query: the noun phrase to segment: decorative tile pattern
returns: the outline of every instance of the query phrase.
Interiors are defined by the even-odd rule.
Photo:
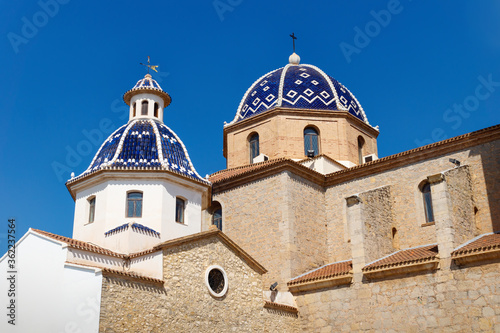
[[[159,168],[166,169],[205,181],[196,171],[189,158],[186,148],[176,134],[165,125],[155,120],[145,119],[135,119],[120,128],[112,134],[102,145],[88,168],[80,177],[91,172],[110,167],[129,168]]]
[[[368,123],[366,116],[361,106],[355,97],[351,94],[349,90],[336,80],[327,75],[318,68],[311,65],[289,65],[273,71],[263,76],[253,83],[244,96],[239,106],[236,116],[230,124],[243,120],[268,110],[276,106],[304,109],[337,110],[345,110],[361,120]]]
[[[267,74],[253,84],[245,95],[247,97],[241,106],[240,119],[244,119],[267,110],[275,106],[277,101],[278,91],[281,73],[283,69],[279,69]]]

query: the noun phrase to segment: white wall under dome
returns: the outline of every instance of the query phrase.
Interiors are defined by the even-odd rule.
[[[156,244],[168,240],[196,233],[201,231],[201,217],[203,193],[207,190],[201,185],[197,185],[190,181],[180,179],[175,175],[163,173],[153,173],[127,172],[113,175],[111,170],[107,175],[96,175],[76,189],[75,212],[73,238],[93,243],[117,252],[126,253],[136,252],[150,248]],[[143,192],[142,217],[126,217],[127,193],[133,191]],[[106,237],[104,233],[117,227],[133,223],[137,223],[161,233],[159,238],[135,231],[130,226],[127,230],[114,233]],[[180,197],[186,200],[184,225],[175,221],[176,197]],[[89,205],[88,198],[95,196],[95,219],[93,223],[88,223],[89,217]]]

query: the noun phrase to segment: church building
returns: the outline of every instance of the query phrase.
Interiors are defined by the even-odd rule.
[[[129,120],[105,139],[86,170],[65,183],[75,203],[73,234],[70,238],[31,228],[15,245],[18,260],[16,326],[4,320],[0,323],[1,332],[248,332],[465,331],[500,332],[500,124],[390,156],[380,157],[377,148],[378,126],[371,125],[361,104],[347,87],[314,65],[302,64],[295,51],[285,66],[262,75],[244,93],[233,120],[223,126],[223,151],[227,168],[206,177],[199,176],[182,141],[168,125],[168,108],[172,99],[148,73],[122,96],[129,109]],[[7,277],[8,254],[0,258],[0,271]],[[0,290],[8,290],[9,280],[0,279]],[[8,304],[7,295],[1,295],[2,304]]]

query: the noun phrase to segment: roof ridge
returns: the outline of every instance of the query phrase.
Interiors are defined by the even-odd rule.
[[[116,252],[106,248],[84,241],[64,236],[59,235],[49,232],[33,228],[29,228],[35,232],[42,236],[48,237],[61,242],[66,243],[68,247],[81,250],[102,254],[116,257],[121,258],[125,258],[128,256],[125,254]],[[80,243],[79,245],[74,243]]]

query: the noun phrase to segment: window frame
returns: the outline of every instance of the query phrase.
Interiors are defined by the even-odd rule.
[[[314,151],[314,156],[316,156],[320,154],[320,138],[319,131],[316,127],[312,126],[306,126],[303,131],[304,149],[304,154],[307,158],[309,149]],[[316,142],[316,150],[314,147],[314,139]],[[314,133],[307,133],[307,131],[311,131]]]
[[[176,198],[175,213],[175,222],[182,224],[186,224],[186,214],[185,214],[187,203],[186,205],[187,200],[181,197],[177,196]],[[179,210],[180,206],[183,209]],[[182,205],[179,204],[182,203]],[[179,217],[180,214],[180,219]]]
[[[126,218],[141,218],[142,216],[144,195],[142,191],[133,190],[126,193],[126,210],[125,212]],[[132,203],[133,205],[132,216],[129,216],[130,208],[130,204]],[[136,194],[140,194],[140,198],[131,198],[130,196]],[[137,203],[140,202],[140,211],[138,215],[137,213]]]
[[[424,213],[425,217],[426,224],[429,223],[434,223],[435,221],[433,205],[432,198],[431,184],[427,181],[423,181],[419,186],[419,190],[422,196]]]
[[[96,201],[96,197],[95,195],[88,198],[87,201],[89,205],[89,208],[88,213],[89,211],[88,219],[87,223],[89,224],[94,222],[95,220],[95,209]]]
[[[149,102],[147,100],[143,100],[141,103],[141,116],[147,116],[148,114],[148,110]]]
[[[259,134],[254,132],[255,133],[250,134],[249,139],[248,137],[249,149],[250,164],[252,164],[255,157],[259,156],[260,154],[260,139]]]
[[[154,117],[158,118],[159,112],[159,106],[157,102],[155,102],[154,105]]]
[[[364,147],[366,143],[365,139],[361,136],[358,136],[357,141],[358,152],[358,156],[359,164],[363,164],[364,162],[364,152],[363,154]]]
[[[214,212],[212,216],[212,224],[216,226],[218,229],[222,231],[222,207],[218,207]],[[220,214],[217,213],[220,212]],[[217,216],[218,215],[220,216]]]

